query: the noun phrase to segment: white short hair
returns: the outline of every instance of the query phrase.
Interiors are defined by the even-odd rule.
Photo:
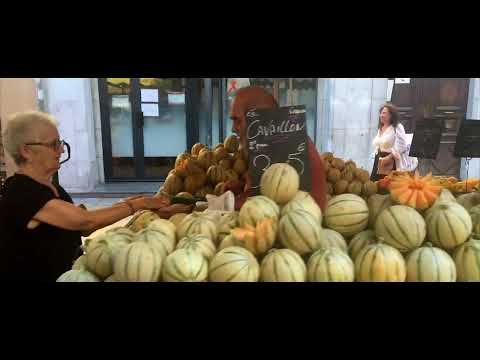
[[[54,117],[45,113],[37,111],[27,111],[10,115],[7,121],[7,125],[3,135],[3,141],[5,149],[13,159],[17,165],[21,165],[26,161],[20,153],[20,147],[26,143],[37,142],[43,140],[38,138],[39,136],[39,129],[44,126],[51,126],[58,127],[58,122]]]

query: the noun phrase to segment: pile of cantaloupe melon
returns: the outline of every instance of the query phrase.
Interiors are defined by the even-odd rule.
[[[85,253],[74,265],[72,270],[62,275],[57,281],[64,282],[302,282],[431,282],[480,281],[480,237],[480,198],[463,198],[461,204],[450,194],[443,192],[432,207],[422,212],[410,207],[396,204],[389,195],[372,194],[367,201],[355,194],[343,194],[332,197],[324,214],[309,194],[299,190],[299,177],[295,169],[287,164],[274,164],[264,174],[261,180],[261,195],[249,198],[239,212],[208,211],[176,215],[167,221],[148,211],[139,212],[125,227],[113,229],[85,243]]]
[[[366,200],[367,199],[378,192],[378,188],[376,182],[371,181],[369,172],[367,170],[357,167],[356,163],[352,160],[346,161],[340,158],[334,156],[334,154],[330,152],[321,153],[321,157],[325,170],[325,174],[327,182],[327,197],[330,198],[337,195],[346,194],[354,194],[359,196]]]

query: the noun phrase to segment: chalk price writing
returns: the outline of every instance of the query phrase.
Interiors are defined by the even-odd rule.
[[[288,159],[284,162],[293,166],[299,173],[299,175],[303,175],[305,171],[305,167],[304,163],[301,159],[297,157],[305,151],[306,145],[305,143],[301,143],[298,147],[296,153],[288,154]],[[256,156],[253,160],[253,165],[257,168],[261,169],[264,173],[271,165],[271,158],[267,155],[261,154]],[[296,162],[297,166],[294,166]]]

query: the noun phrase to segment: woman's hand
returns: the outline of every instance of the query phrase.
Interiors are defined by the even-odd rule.
[[[143,197],[143,198],[135,200],[133,202],[137,201],[141,201],[143,202],[143,206],[141,208],[154,211],[157,210],[170,206],[171,203],[169,198],[163,197]]]
[[[189,213],[193,210],[193,205],[179,204],[172,204],[174,205],[167,206],[162,208],[155,211],[160,217],[164,219],[168,219],[172,217],[173,215],[181,213]]]

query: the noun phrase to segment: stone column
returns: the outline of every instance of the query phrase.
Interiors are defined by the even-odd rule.
[[[321,139],[319,147],[321,151],[331,151],[337,156],[346,160],[351,159],[355,161],[358,167],[371,171],[373,164],[373,155],[372,141],[376,134],[378,127],[378,111],[382,103],[386,102],[388,78],[336,78],[334,79],[323,79],[319,81],[318,110],[318,138]]]
[[[7,124],[7,117],[12,113],[31,110],[38,110],[37,91],[35,80],[32,78],[4,78],[0,80],[0,114],[2,129],[2,133],[5,129]],[[7,176],[11,176],[16,171],[16,167],[10,156],[5,151],[6,167]]]
[[[70,143],[72,153],[70,161],[62,165],[59,174],[60,184],[69,192],[91,192],[98,182],[98,168],[96,159],[95,130],[92,91],[90,79],[56,78],[50,78],[45,81],[47,94],[48,110],[59,122],[60,137]]]

